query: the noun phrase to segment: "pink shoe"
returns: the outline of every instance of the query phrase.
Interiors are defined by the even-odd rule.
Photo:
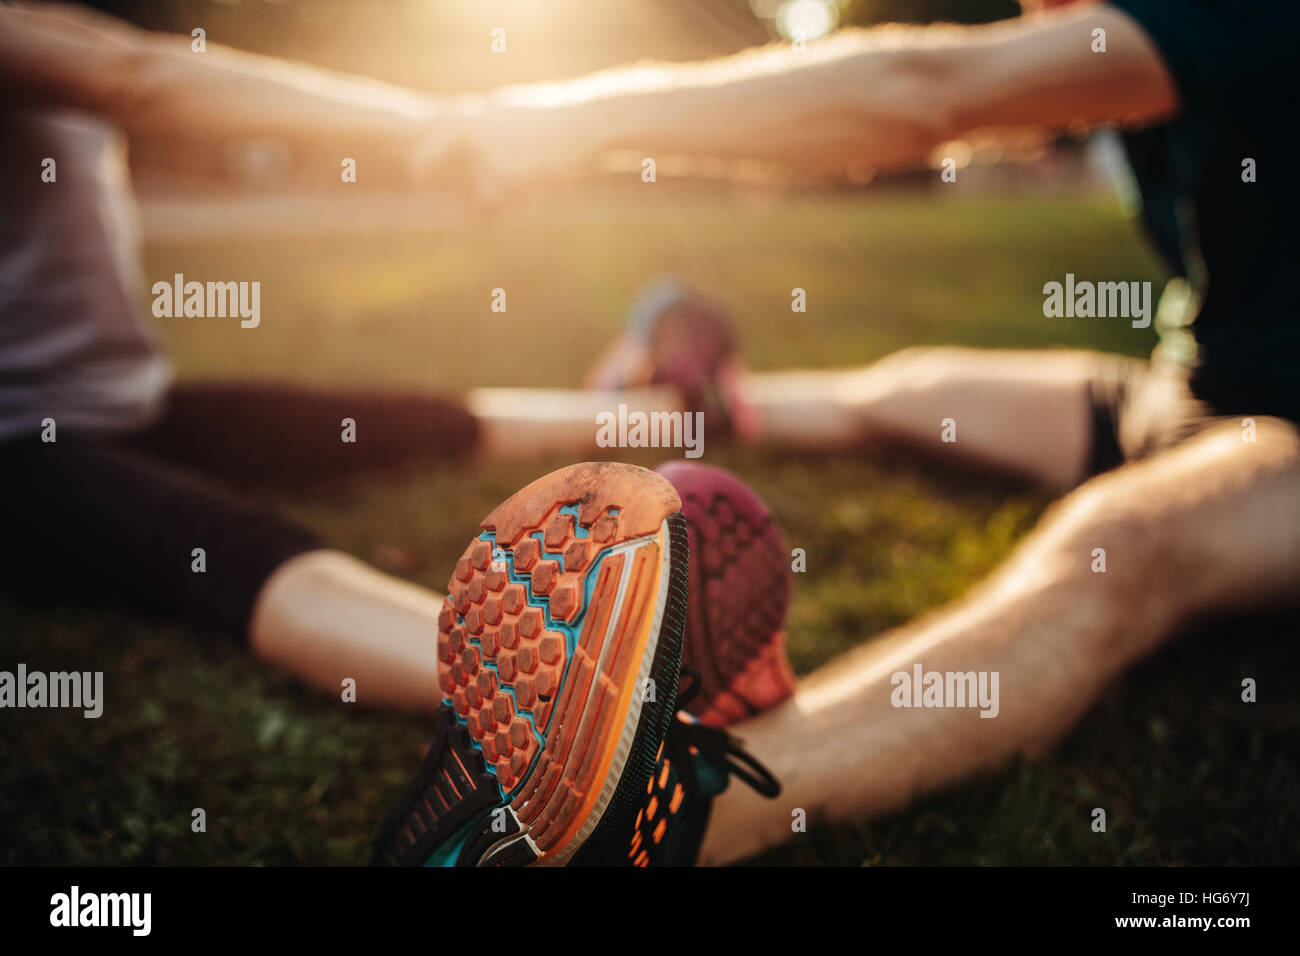
[[[737,477],[721,469],[691,462],[671,461],[655,469],[673,485],[681,499],[690,542],[690,580],[683,668],[692,667],[699,673],[700,692],[686,709],[706,724],[719,727],[735,723],[780,704],[794,693],[795,679],[786,654],[783,626],[789,602],[789,552],[771,513],[754,492]]]

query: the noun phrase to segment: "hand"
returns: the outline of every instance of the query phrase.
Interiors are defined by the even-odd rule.
[[[408,147],[408,167],[411,180],[419,186],[436,187],[461,193],[474,194],[478,188],[478,151],[473,134],[473,118],[483,109],[481,97],[456,97],[436,100],[430,107],[428,117],[420,121]]]
[[[587,145],[594,139],[569,108],[507,103],[499,96],[492,99],[466,98],[440,113],[416,147],[414,158],[420,181],[456,190],[479,204],[494,207],[537,186],[578,179],[590,173],[596,150]]]

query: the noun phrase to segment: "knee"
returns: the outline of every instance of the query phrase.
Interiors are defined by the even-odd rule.
[[[1140,615],[1150,611],[1171,622],[1208,609],[1234,607],[1294,589],[1300,570],[1300,441],[1292,427],[1261,423],[1257,441],[1243,443],[1238,425],[1215,429],[1172,450],[1090,480],[1052,507],[1038,531],[1038,559],[1069,571],[1078,586],[1128,612]]]
[[[1169,559],[1173,542],[1165,524],[1125,482],[1104,476],[1085,484],[1052,507],[1042,521],[1026,556],[1059,587],[1067,600],[1089,602],[1099,614],[1139,630],[1159,630],[1167,626],[1176,613],[1175,600],[1180,586],[1176,562]]]
[[[927,394],[951,384],[980,360],[980,350],[954,346],[912,346],[890,354],[860,371],[857,380],[861,394],[869,396],[887,396],[897,399]]]

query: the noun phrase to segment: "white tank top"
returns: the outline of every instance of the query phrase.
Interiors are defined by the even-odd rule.
[[[123,137],[113,125],[74,111],[0,110],[0,253],[0,440],[40,432],[44,418],[54,419],[60,431],[120,431],[144,427],[158,416],[170,378],[170,369],[143,303],[139,223],[127,173]]]

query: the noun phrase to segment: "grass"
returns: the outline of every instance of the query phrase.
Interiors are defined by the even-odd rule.
[[[1064,276],[1160,281],[1159,267],[1109,201],[1083,198],[937,199],[906,194],[852,198],[811,195],[787,203],[737,202],[673,187],[647,199],[537,208],[515,219],[412,234],[169,245],[148,248],[146,276],[261,280],[263,326],[175,319],[163,326],[180,376],[285,377],[308,381],[416,385],[455,392],[479,384],[572,385],[617,327],[630,296],[648,277],[674,271],[717,293],[741,319],[747,357],[756,368],[860,364],[912,343],[946,342],[988,346],[1087,346],[1144,355],[1151,333],[1114,320],[1048,320],[1041,317],[1042,283]],[[6,711],[0,740],[0,861],[9,864],[356,864],[364,861],[374,829],[421,755],[427,721],[328,700],[259,665],[239,647],[113,606],[38,606],[0,589],[0,668],[104,670],[107,704],[99,721],[64,711]],[[758,861],[781,864],[1101,864],[1295,863],[1300,837],[1300,765],[1293,744],[1300,717],[1293,619],[1255,619],[1207,623],[1124,678],[1053,753],[941,793],[884,820],[813,829]],[[809,569],[797,578],[788,631],[794,668],[805,674],[844,650],[960,595],[1004,557],[1047,505],[1046,497],[1022,486],[890,457],[806,456],[709,446],[707,460],[743,474],[774,508],[792,546],[806,548]],[[367,558],[391,544],[415,554],[410,578],[439,588],[478,518],[522,483],[564,461],[555,459],[483,467],[467,463],[266,499],[345,549]],[[1108,807],[1109,832],[1094,835],[1088,824],[1092,806]],[[1240,678],[1259,679],[1260,704],[1239,702]],[[489,312],[491,289],[507,289],[508,313]],[[788,309],[793,287],[807,289],[808,313]],[[191,810],[206,810],[207,833],[190,832]]]

